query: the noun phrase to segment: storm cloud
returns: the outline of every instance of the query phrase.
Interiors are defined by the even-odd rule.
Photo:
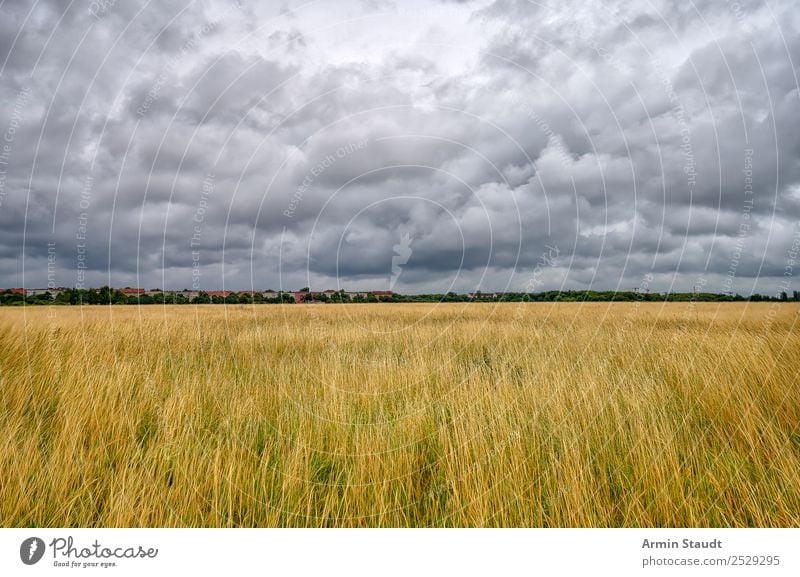
[[[800,15],[791,1],[599,2],[579,4],[521,0],[247,2],[243,1],[73,2],[6,0],[0,8],[0,286],[137,286],[149,288],[257,289],[338,288],[417,292],[635,288],[646,280],[651,291],[692,290],[772,293],[797,286],[796,249],[800,235]],[[543,269],[538,263],[555,248],[558,256]],[[405,256],[399,276],[391,266],[397,254]]]

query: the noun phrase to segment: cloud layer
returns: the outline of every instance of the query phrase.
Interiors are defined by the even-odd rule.
[[[596,3],[578,8],[568,3],[492,0],[458,2],[369,0],[270,3],[214,1],[60,3],[5,1],[0,22],[0,286],[135,286],[179,289],[356,288],[422,292],[568,288],[633,289],[647,280],[651,290],[780,291],[791,285],[800,230],[800,16],[791,1]],[[544,270],[537,263],[557,246],[558,258]],[[405,260],[399,275],[392,273],[392,261],[400,253]]]

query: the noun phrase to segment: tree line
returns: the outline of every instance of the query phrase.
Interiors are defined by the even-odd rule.
[[[606,301],[635,302],[645,301],[660,302],[779,302],[800,301],[800,293],[794,290],[791,296],[784,292],[774,295],[753,294],[749,296],[704,292],[689,292],[657,293],[630,291],[567,290],[531,293],[519,292],[459,294],[453,292],[412,295],[394,294],[378,298],[368,292],[366,296],[349,295],[343,291],[329,294],[304,292],[303,302],[342,303],[377,302],[384,303],[477,302],[602,302]],[[55,295],[48,292],[33,296],[28,296],[8,290],[0,292],[0,305],[79,305],[134,304],[138,305],[161,304],[296,304],[291,292],[277,292],[275,298],[268,298],[259,293],[251,294],[232,293],[226,296],[214,295],[201,291],[192,299],[178,292],[167,292],[156,294],[127,295],[119,290],[105,286],[98,289],[66,289]]]

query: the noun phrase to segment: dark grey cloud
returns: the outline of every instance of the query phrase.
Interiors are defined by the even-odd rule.
[[[173,288],[192,286],[192,255],[199,255],[202,288],[348,287],[413,291],[635,287],[652,274],[651,290],[686,290],[703,278],[708,290],[724,290],[731,274],[733,290],[775,292],[786,282],[787,251],[800,233],[800,70],[800,24],[791,1],[596,3],[577,6],[527,0],[290,2],[279,5],[218,0],[176,0],[155,5],[131,2],[5,2],[0,9],[0,153],[0,286],[46,285],[48,248],[56,246],[57,284],[75,285],[79,249],[85,252],[85,285],[113,284]],[[542,269],[538,262],[555,247],[559,257]],[[392,269],[393,257],[406,254],[399,275]]]

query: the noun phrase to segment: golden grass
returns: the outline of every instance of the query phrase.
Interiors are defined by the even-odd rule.
[[[800,526],[800,342],[797,304],[592,303],[510,304],[112,307],[0,309],[0,521],[7,526]]]

